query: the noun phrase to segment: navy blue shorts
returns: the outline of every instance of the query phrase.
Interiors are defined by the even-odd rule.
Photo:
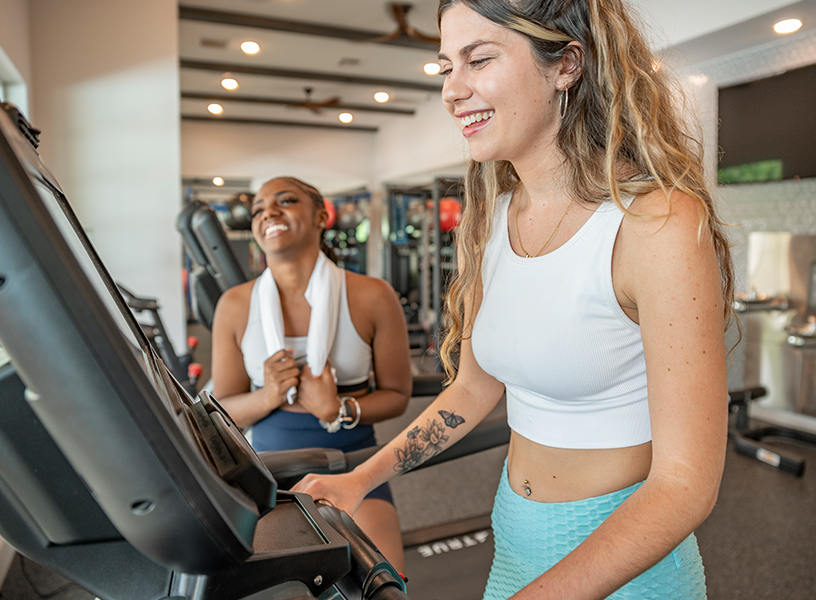
[[[341,429],[335,433],[330,433],[320,426],[317,417],[309,413],[299,413],[280,410],[276,410],[252,426],[252,445],[257,452],[306,448],[332,448],[348,452],[359,450],[377,445],[372,425],[359,425],[352,429]],[[386,483],[373,490],[365,497],[384,500],[394,504],[390,486]]]

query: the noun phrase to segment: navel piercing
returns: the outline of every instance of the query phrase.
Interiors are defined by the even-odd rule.
[[[530,487],[529,488],[529,483],[528,479],[523,481],[524,487],[525,485],[524,490],[525,494],[529,497],[531,495],[532,491]]]

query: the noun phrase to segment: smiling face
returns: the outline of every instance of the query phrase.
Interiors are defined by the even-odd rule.
[[[266,253],[290,252],[304,249],[319,248],[322,234],[325,229],[328,215],[322,205],[318,206],[314,198],[304,187],[294,180],[285,177],[268,181],[254,197],[251,210],[253,235],[262,250]]]
[[[468,141],[471,156],[475,161],[504,160],[521,163],[527,157],[540,156],[542,151],[552,144],[560,123],[558,109],[557,68],[543,69],[537,61],[527,39],[521,34],[498,25],[460,3],[445,11],[441,20],[441,50],[439,58],[445,80],[442,95],[445,107],[454,118]]]

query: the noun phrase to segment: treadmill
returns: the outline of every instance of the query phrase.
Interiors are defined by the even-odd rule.
[[[215,398],[205,391],[193,399],[172,375],[153,349],[83,230],[66,197],[37,154],[38,133],[11,104],[0,104],[0,342],[12,361],[0,367],[0,534],[19,552],[57,572],[105,600],[306,599],[407,599],[403,580],[346,515],[329,506],[316,507],[309,496],[281,491],[268,467],[281,457],[259,458]],[[323,473],[338,468],[336,456],[328,455]]]
[[[184,246],[192,264],[188,279],[192,311],[197,320],[211,331],[216,306],[221,294],[230,288],[248,281],[247,277],[231,246],[225,231],[212,208],[199,200],[190,200],[177,217],[176,227],[181,235]]]

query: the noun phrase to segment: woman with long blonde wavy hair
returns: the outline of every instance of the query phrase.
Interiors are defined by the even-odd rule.
[[[495,553],[485,599],[613,598],[617,599],[706,598],[703,568],[693,531],[708,515],[716,502],[727,439],[727,386],[724,333],[730,314],[733,285],[728,245],[705,183],[700,146],[681,117],[669,79],[657,64],[626,5],[620,0],[441,0],[437,14],[441,33],[442,100],[467,140],[471,157],[462,223],[458,234],[459,272],[447,299],[449,328],[442,353],[453,382],[410,427],[370,460],[347,475],[306,478],[297,488],[352,512],[366,491],[444,450],[465,435],[506,395],[511,439],[493,510]]]

